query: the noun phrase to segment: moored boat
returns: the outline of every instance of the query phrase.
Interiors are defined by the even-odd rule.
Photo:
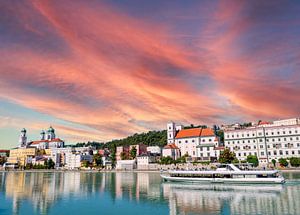
[[[218,183],[249,184],[255,183],[260,184],[280,184],[285,183],[285,179],[279,174],[278,170],[242,170],[236,166],[232,164],[224,164],[219,166],[216,170],[204,170],[200,171],[196,170],[171,170],[166,172],[162,172],[161,176],[165,181],[178,182],[206,183]]]

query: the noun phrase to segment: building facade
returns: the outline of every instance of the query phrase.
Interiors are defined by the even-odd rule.
[[[176,125],[173,121],[167,124],[168,144],[173,143],[180,149],[181,156],[186,155],[186,154],[191,157],[195,160],[216,160],[221,150],[220,145],[219,137],[216,135],[214,130],[210,128],[193,128],[185,129],[181,126]]]
[[[273,159],[277,161],[281,158],[300,157],[300,121],[298,118],[281,120],[271,122],[260,122],[259,124],[251,126],[252,127],[229,129],[224,131],[225,147],[235,152],[236,156],[239,160],[246,160],[248,155],[256,155],[262,165],[266,165],[272,161]]]

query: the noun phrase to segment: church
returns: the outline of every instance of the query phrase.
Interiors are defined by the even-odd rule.
[[[50,126],[46,133],[44,130],[41,131],[40,136],[40,140],[31,141],[27,142],[27,139],[26,130],[24,127],[21,131],[20,137],[19,140],[19,148],[23,148],[34,147],[38,149],[44,149],[59,148],[63,148],[64,146],[64,141],[59,138],[56,137],[54,128],[51,126]]]

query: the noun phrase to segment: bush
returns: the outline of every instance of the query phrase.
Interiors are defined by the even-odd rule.
[[[284,167],[287,167],[288,165],[288,161],[286,159],[282,158],[279,159],[279,164]]]
[[[273,160],[271,161],[274,167],[276,166],[276,160],[275,159],[271,159]]]
[[[169,156],[165,157],[162,157],[160,161],[160,164],[167,164],[165,165],[169,164],[173,164],[175,161]]]
[[[247,158],[247,162],[253,164],[254,167],[257,167],[259,165],[259,161],[256,155],[248,155]]]
[[[300,165],[300,158],[295,157],[291,157],[293,158],[290,158],[290,163],[292,167],[299,167]]]

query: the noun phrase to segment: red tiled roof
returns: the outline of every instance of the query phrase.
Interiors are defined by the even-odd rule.
[[[35,145],[43,142],[49,142],[47,143],[52,142],[62,142],[64,141],[59,138],[54,138],[56,139],[48,140],[39,140],[30,142],[31,145]]]
[[[175,138],[183,138],[192,137],[209,136],[215,136],[213,129],[209,128],[203,128],[205,129],[197,128],[193,128],[189,129],[186,129],[180,130],[177,134]]]
[[[173,143],[171,144],[169,144],[164,147],[164,149],[180,149]]]
[[[271,124],[271,123],[266,121],[262,121],[258,123],[260,124],[258,125],[262,125]]]
[[[175,138],[179,138],[194,137],[199,137],[201,134],[201,130],[203,129],[199,128],[192,128],[190,129],[186,129],[180,130],[177,134]]]
[[[9,152],[11,150],[0,150],[0,152]]]
[[[215,136],[214,130],[210,128],[204,128],[203,130],[202,128],[201,136]]]

